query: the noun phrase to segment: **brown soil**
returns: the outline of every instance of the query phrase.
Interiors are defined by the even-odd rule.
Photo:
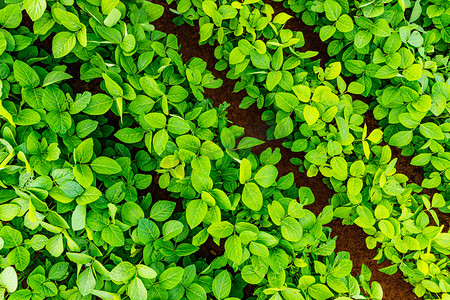
[[[176,15],[170,12],[167,3],[162,0],[153,1],[165,7],[165,14],[159,19],[153,23],[157,29],[167,33],[176,35],[181,46],[181,52],[185,62],[194,57],[199,57],[206,61],[208,68],[216,77],[221,78],[224,82],[222,87],[215,90],[207,90],[205,95],[214,100],[214,104],[217,106],[225,101],[231,104],[228,110],[228,117],[234,124],[244,127],[246,131],[246,135],[265,140],[268,127],[261,119],[261,111],[254,105],[245,110],[239,108],[240,101],[246,96],[245,91],[233,93],[235,82],[226,78],[226,71],[220,72],[213,67],[217,61],[214,56],[214,47],[208,45],[198,46],[199,30],[198,26],[192,26],[185,24],[181,26],[176,25],[171,21]],[[366,265],[373,271],[372,280],[378,281],[383,288],[385,300],[403,299],[407,300],[418,299],[412,291],[412,286],[404,281],[400,272],[390,276],[377,270],[390,264],[386,262],[378,264],[372,259],[376,254],[376,250],[368,250],[365,244],[366,235],[361,228],[354,226],[347,226],[340,224],[340,220],[336,220],[327,225],[331,227],[333,236],[338,236],[337,243],[337,251],[350,251],[354,266],[353,274],[358,275],[362,264]],[[298,168],[290,163],[290,158],[299,156],[282,146],[282,140],[269,141],[253,150],[258,153],[269,147],[280,147],[283,158],[277,165],[281,175],[293,172],[295,176],[295,182],[300,186],[306,186],[312,189],[316,199],[315,203],[306,207],[318,215],[327,204],[334,192],[327,188],[320,177],[308,178],[304,172],[299,172]],[[319,51],[319,57],[324,62],[329,60],[326,49],[326,44],[322,43],[312,27],[306,26],[299,20],[294,18],[287,23],[286,28],[303,32],[306,44],[302,50]],[[217,245],[207,242],[200,252],[207,256],[218,252]],[[279,3],[272,3],[276,12],[288,11]],[[377,120],[369,120],[373,128],[378,128]],[[404,173],[411,174],[407,168]]]

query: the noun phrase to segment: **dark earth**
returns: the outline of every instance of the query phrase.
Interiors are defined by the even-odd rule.
[[[238,108],[241,101],[246,95],[245,91],[233,93],[235,82],[226,78],[226,71],[217,71],[214,67],[217,61],[214,55],[214,47],[209,45],[198,46],[199,30],[198,26],[192,26],[185,24],[181,26],[175,25],[172,21],[177,15],[168,10],[176,6],[169,6],[164,0],[157,0],[152,2],[165,6],[165,12],[163,16],[153,23],[157,30],[176,35],[181,48],[182,57],[185,63],[194,57],[198,57],[207,62],[207,67],[217,78],[221,78],[224,82],[222,87],[218,89],[209,89],[205,90],[205,96],[212,99],[217,106],[226,101],[231,104],[227,116],[235,124],[245,128],[246,136],[254,137],[265,141],[268,127],[261,119],[261,111],[254,105],[245,110]],[[339,218],[326,225],[332,229],[332,236],[337,236],[337,251],[346,251],[350,253],[354,264],[353,275],[358,276],[363,263],[372,270],[372,280],[379,282],[383,289],[384,295],[383,299],[392,300],[403,299],[407,300],[420,299],[413,293],[411,285],[404,281],[400,271],[393,275],[388,275],[378,270],[391,264],[386,261],[380,264],[373,260],[377,253],[376,249],[368,251],[365,241],[366,235],[362,229],[356,226],[350,226],[342,225]],[[306,186],[311,188],[317,200],[306,208],[318,215],[328,203],[334,192],[323,183],[321,176],[311,178],[307,177],[305,172],[300,172],[297,167],[289,162],[292,157],[304,157],[296,153],[292,153],[289,149],[282,147],[282,140],[273,140],[253,149],[254,153],[259,153],[268,147],[280,148],[283,158],[277,165],[281,177],[293,171],[297,187]],[[321,66],[330,59],[327,53],[327,45],[320,40],[318,33],[314,32],[313,28],[304,24],[297,17],[288,21],[286,28],[303,32],[305,40],[305,46],[301,49],[305,51],[319,51],[318,57],[322,61]],[[399,151],[393,151],[393,157],[399,157],[398,171],[409,176],[412,183],[420,184],[423,178],[423,172],[422,168],[410,165],[410,158],[401,156]],[[199,254],[209,260],[224,252],[223,248],[209,240],[202,247]],[[366,120],[370,129],[378,128],[378,121],[374,119],[372,113],[367,113]],[[284,12],[293,14],[276,1],[272,5],[276,13]],[[359,97],[360,100],[367,102],[372,100]],[[247,298],[252,295],[246,290]]]

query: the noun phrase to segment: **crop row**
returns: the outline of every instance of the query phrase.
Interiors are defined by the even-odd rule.
[[[363,63],[362,57],[371,58],[376,48],[368,45],[375,33],[370,33],[369,42],[361,46],[367,53],[358,54],[356,49],[353,56],[340,56],[325,69],[321,68],[318,60],[312,60],[316,53],[299,51],[304,44],[303,34],[283,28],[291,16],[285,13],[276,14],[271,6],[260,1],[247,0],[242,3],[231,1],[176,1],[177,24],[198,22],[200,29],[200,44],[208,43],[216,46],[217,70],[228,69],[227,78],[236,79],[235,91],[245,89],[248,95],[241,103],[242,109],[254,104],[263,109],[262,118],[271,126],[267,134],[268,138],[285,138],[284,145],[293,151],[305,153],[305,160],[293,159],[306,169],[309,176],[321,174],[336,193],[330,200],[334,216],[341,218],[345,224],[355,224],[363,228],[368,235],[366,242],[368,249],[378,248],[377,260],[389,259],[393,265],[382,270],[390,275],[400,269],[408,282],[414,286],[415,293],[428,299],[448,299],[450,290],[449,259],[450,234],[444,232],[434,209],[449,210],[443,193],[436,193],[431,197],[420,193],[423,187],[408,183],[408,176],[396,173],[397,158],[392,158],[390,147],[379,145],[385,132],[390,142],[398,139],[404,142],[411,138],[398,133],[399,123],[382,131],[378,128],[368,133],[363,114],[370,108],[364,102],[352,99],[352,95],[378,93],[378,100],[386,104],[375,107],[374,113],[387,112],[383,117],[388,116],[411,120],[411,115],[423,116],[417,124],[417,130],[407,132],[422,135],[414,144],[425,151],[424,143],[443,148],[442,142],[447,140],[446,118],[439,118],[439,127],[434,121],[435,116],[426,116],[431,108],[431,96],[424,93],[429,88],[417,85],[425,67],[411,58],[406,47],[402,48],[403,54],[393,55],[398,58],[396,73],[390,84],[369,74],[384,73],[390,66]],[[346,1],[332,1],[319,2],[289,1],[293,8],[305,9],[304,16],[312,10],[317,12],[314,17],[324,12],[335,31],[324,26],[320,31],[331,30],[336,37],[362,35],[348,24],[358,23],[363,17],[345,15],[346,10],[337,8],[345,5]],[[402,35],[392,31],[388,36],[373,39],[374,43],[383,45],[386,54],[401,51]],[[445,110],[448,84],[440,81],[433,85],[433,97],[445,102],[438,116]],[[342,76],[352,74],[346,66],[360,66],[362,77],[347,84]],[[380,12],[378,22],[385,24],[387,15],[400,22],[404,19],[394,13],[402,10],[387,9]],[[430,188],[440,186],[441,179],[432,175],[433,179],[427,178],[422,186]],[[435,162],[446,156],[441,153],[428,161]],[[382,29],[381,25],[369,27],[374,31]],[[413,159],[414,164],[424,154]],[[411,97],[400,102],[400,97]],[[442,41],[437,48],[444,48]],[[439,181],[438,185],[427,184]],[[430,223],[430,214],[435,224]],[[401,75],[397,68],[403,68]],[[394,6],[402,7],[395,1]],[[378,52],[378,57],[386,57]],[[376,10],[361,8],[372,12]],[[334,44],[329,49],[336,49]],[[441,187],[445,189],[445,181]]]
[[[362,290],[372,299],[382,299],[381,286],[375,282],[369,285],[371,274],[365,265],[357,279],[351,275],[353,265],[348,252],[335,253],[335,241],[326,225],[333,219],[333,208],[329,205],[318,217],[302,206],[313,203],[314,197],[310,189],[295,186],[293,173],[279,178],[276,164],[282,159],[278,149],[267,149],[258,156],[249,149],[263,142],[251,137],[243,137],[244,129],[237,126],[227,126],[226,103],[215,109],[211,99],[204,98],[204,88],[219,88],[222,82],[214,78],[202,60],[195,58],[186,63],[181,60],[177,38],[154,29],[152,22],[161,16],[163,7],[144,1],[83,0],[63,1],[27,0],[20,4],[0,4],[0,203],[0,253],[2,257],[0,283],[2,296],[7,293],[9,299],[119,299],[128,297],[133,300],[158,299],[243,299],[243,286],[256,285],[255,294],[261,299],[365,299]],[[209,263],[197,255],[198,250],[209,240],[224,246],[224,253]],[[178,201],[154,199],[149,188],[155,181]],[[273,31],[281,32],[283,24],[272,23]],[[354,172],[361,173],[361,163],[355,163]],[[438,233],[437,242],[446,238]]]

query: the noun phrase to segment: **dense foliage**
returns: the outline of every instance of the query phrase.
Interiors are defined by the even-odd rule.
[[[176,0],[177,23],[198,21],[200,28],[200,43],[216,44],[217,69],[222,70],[230,67],[226,77],[237,80],[235,91],[245,89],[248,95],[242,102],[241,107],[245,108],[254,103],[264,110],[262,117],[271,127],[267,134],[268,138],[285,138],[284,145],[295,152],[305,152],[305,160],[293,159],[312,176],[322,174],[336,193],[331,200],[334,216],[341,218],[345,224],[355,224],[363,228],[368,235],[366,242],[369,249],[378,247],[377,260],[390,260],[392,265],[382,270],[390,275],[400,269],[408,282],[414,286],[415,293],[428,299],[449,299],[450,287],[449,261],[450,235],[439,222],[435,209],[450,212],[447,194],[447,154],[445,148],[449,133],[447,103],[450,99],[447,71],[448,54],[447,31],[448,10],[445,1],[416,2],[404,1],[368,1],[352,4],[345,0],[307,1],[286,1],[297,12],[303,12],[302,17],[307,24],[319,26],[322,40],[333,38],[328,53],[337,57],[323,69],[318,60],[310,60],[316,53],[298,51],[304,42],[302,34],[282,27],[292,17],[285,13],[275,14],[273,8],[262,1],[247,0],[242,3],[234,1],[196,1]],[[403,154],[415,154],[412,164],[427,165],[426,170],[435,168],[420,186],[408,183],[408,176],[396,173],[397,158],[392,158],[390,147],[379,144],[384,136],[392,146],[403,147]],[[368,132],[362,115],[371,107],[361,101],[353,99],[352,95],[376,95],[378,104],[374,105],[374,114],[386,128]],[[343,77],[355,74],[361,78],[347,84]],[[437,188],[442,192],[420,194],[424,188]],[[435,224],[430,222],[430,214]]]
[[[363,95],[370,95],[376,100],[373,104],[374,115],[384,129],[385,140],[391,145],[402,148],[402,155],[414,156],[411,164],[424,167],[427,175],[421,185],[425,188],[436,188],[447,195],[449,191],[450,174],[447,170],[450,163],[447,143],[449,135],[448,110],[447,104],[450,100],[450,90],[448,68],[450,36],[450,3],[446,1],[392,1],[351,3],[344,1],[327,0],[317,5],[310,5],[303,1],[284,1],[295,12],[302,12],[302,20],[309,25],[316,26],[323,41],[329,42],[328,54],[343,63],[343,75],[359,77],[357,82],[364,86]],[[447,204],[440,209],[446,213],[450,213],[450,204],[447,199]]]
[[[204,98],[204,88],[217,88],[222,84],[206,70],[206,62],[195,58],[184,64],[180,55],[177,37],[155,30],[151,23],[164,13],[162,7],[145,1],[63,0],[0,0],[0,295],[9,299],[242,299],[244,286],[250,285],[258,299],[382,299],[383,294],[378,283],[369,284],[371,274],[368,268],[362,265],[361,276],[351,276],[353,265],[348,252],[335,253],[335,239],[330,237],[330,229],[324,226],[334,218],[334,206],[327,206],[318,217],[303,207],[315,200],[310,188],[295,187],[293,173],[279,178],[276,165],[281,160],[279,149],[268,149],[257,156],[249,149],[263,142],[244,135],[244,128],[229,126],[226,115],[227,103],[213,107],[212,100]],[[387,147],[371,147],[374,154],[383,153],[378,178],[386,174],[391,190],[411,191],[399,185]],[[445,247],[447,236],[430,227],[430,232],[417,241],[410,237],[418,248],[428,242],[433,251]],[[210,262],[198,255],[201,246],[211,241],[224,246],[224,252]],[[361,182],[366,169],[379,170],[356,160],[349,173]],[[279,95],[278,103],[283,103],[287,116],[292,112],[290,101],[298,101],[286,92]],[[153,184],[171,193],[171,199],[155,199],[150,191]],[[414,229],[413,217],[422,219],[420,226],[427,226],[426,215],[414,216],[405,208],[404,216]],[[380,222],[385,223],[392,211],[392,206],[379,211]],[[270,22],[273,34],[283,32],[283,21]],[[284,57],[280,50],[274,68],[280,70]],[[367,137],[369,141],[379,142],[379,130]],[[367,108],[361,104],[358,112],[363,113]],[[341,167],[342,159],[336,158],[336,166]],[[350,215],[351,210],[346,208],[340,213]],[[341,154],[339,142],[333,149]],[[291,41],[287,31],[286,42]]]

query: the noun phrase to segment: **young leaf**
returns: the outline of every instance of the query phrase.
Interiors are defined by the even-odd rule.
[[[56,34],[53,39],[52,46],[52,51],[55,58],[61,58],[67,55],[72,51],[76,44],[76,35],[73,33],[65,31],[63,31]]]
[[[91,165],[92,169],[97,173],[107,175],[113,175],[118,173],[122,171],[121,167],[116,161],[112,159],[107,157],[102,156],[97,158],[91,163]]]
[[[242,200],[245,205],[252,210],[257,211],[261,210],[263,202],[263,196],[259,188],[255,183],[251,182],[245,184],[242,196]]]

